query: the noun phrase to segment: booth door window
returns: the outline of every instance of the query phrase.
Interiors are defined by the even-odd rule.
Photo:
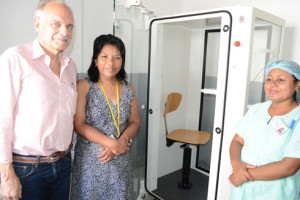
[[[253,41],[252,60],[252,64],[251,64],[249,76],[250,76],[248,100],[248,107],[254,104],[267,100],[264,89],[264,76],[265,68],[268,62],[272,60],[278,60],[280,56],[279,54],[281,41],[282,27],[260,19],[256,17],[255,23]]]
[[[217,75],[219,55],[220,31],[220,29],[205,30],[205,36],[203,62],[203,70],[202,75],[203,73],[202,84],[202,89],[207,88],[216,89],[217,85]],[[201,96],[200,117],[199,124],[199,130],[206,131],[210,133],[213,133],[214,121],[214,116],[216,96],[212,94],[208,94],[202,93]],[[211,150],[213,138],[213,134],[211,135],[211,140],[207,144],[203,145],[197,147],[197,158],[196,167],[206,172],[209,172],[210,166],[211,154]]]

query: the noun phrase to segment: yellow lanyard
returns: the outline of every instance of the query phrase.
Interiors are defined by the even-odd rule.
[[[120,119],[120,110],[119,101],[118,86],[117,79],[116,81],[117,97],[118,114],[118,125],[115,118],[115,117],[108,99],[102,84],[99,78],[99,83],[102,90],[104,94],[106,99],[111,112],[112,117],[113,119],[118,132],[118,135],[120,135],[119,127]]]

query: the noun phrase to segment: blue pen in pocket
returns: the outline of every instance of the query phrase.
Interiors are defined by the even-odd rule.
[[[289,124],[289,129],[293,129],[294,123],[295,125],[295,121],[294,118],[291,122],[290,126]]]

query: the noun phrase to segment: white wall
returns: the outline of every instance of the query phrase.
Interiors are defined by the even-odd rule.
[[[96,37],[103,34],[113,33],[113,0],[106,1],[90,0],[86,1],[82,0],[66,0],[66,2],[72,9],[74,16],[75,24],[72,41],[70,45],[67,49],[67,51],[75,62],[79,73],[83,73],[87,71],[91,60],[92,54],[93,42]],[[1,15],[0,20],[1,27],[0,36],[0,54],[2,54],[5,49],[15,45],[32,42],[37,36],[37,34],[34,29],[34,11],[39,0],[0,0],[0,11]]]
[[[36,37],[36,33],[34,29],[34,11],[36,7],[38,0],[33,0],[29,1],[5,0],[0,0],[0,11],[1,15],[0,20],[1,27],[0,36],[0,55],[6,49],[11,46],[19,44],[26,43],[32,41]]]
[[[184,0],[140,0],[142,3],[142,5],[151,10],[156,11],[154,12],[158,15],[166,15],[170,13],[178,13],[182,11],[182,9],[181,5]],[[196,1],[198,0],[194,0]]]

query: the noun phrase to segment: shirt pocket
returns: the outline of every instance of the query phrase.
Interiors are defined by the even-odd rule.
[[[78,94],[74,87],[73,88],[73,83],[69,84],[71,85],[64,84],[61,89],[61,99],[62,97],[60,104],[61,111],[64,111],[60,114],[65,115],[69,115],[73,117],[74,116],[76,112],[77,98]]]

